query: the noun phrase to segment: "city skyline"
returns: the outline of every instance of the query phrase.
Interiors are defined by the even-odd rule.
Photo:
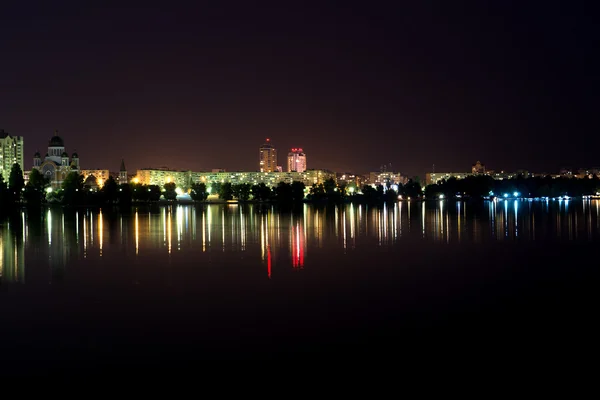
[[[297,153],[302,155],[303,166],[306,167],[306,155],[302,148],[292,147],[284,160],[279,160],[277,154],[277,147],[272,143],[270,138],[266,138],[264,142],[259,148],[260,152],[259,161],[268,160],[275,168],[267,172],[276,172],[280,169],[284,172],[290,172],[290,154]],[[503,168],[492,169],[493,172],[508,176],[515,176],[523,172],[532,173],[538,175],[542,174],[555,175],[564,174],[568,171],[575,174],[581,171],[589,170],[598,171],[600,167],[587,165],[563,165],[551,171],[538,171],[522,168],[515,170],[510,170]],[[427,180],[430,175],[441,175],[454,174],[467,175],[478,172],[483,173],[487,169],[479,160],[468,169],[468,161],[452,172],[438,168],[433,164],[431,170],[426,172],[422,175],[415,175],[420,179]],[[339,171],[329,168],[304,168],[308,170],[325,170],[337,173],[351,173],[361,175],[367,175],[379,172],[387,172],[400,173],[408,179],[416,176],[407,174],[400,170],[394,168],[389,162],[369,171],[357,171],[353,170]],[[24,172],[41,166],[40,158],[43,153],[36,149],[35,154],[31,157],[33,161],[30,165],[25,161],[29,159],[25,151],[23,158],[25,167]],[[91,167],[87,166],[86,171],[98,170],[109,171],[113,173],[122,172],[124,167],[124,157],[119,160],[119,172],[113,165],[107,166],[106,162],[100,166]],[[168,165],[151,165],[129,170],[130,173],[142,170],[155,170],[166,169],[172,171],[195,171],[191,169],[173,168]],[[230,172],[261,172],[261,162],[256,169],[244,170],[236,170],[219,167],[200,169],[194,170],[201,172],[215,171]],[[24,138],[13,135],[1,128],[2,137],[20,140],[20,151],[26,147]],[[59,134],[58,130],[55,130],[48,142],[48,153],[46,159],[51,151],[52,142],[56,139],[61,141],[60,145],[64,146],[63,139]],[[78,159],[78,151],[73,150],[65,153],[67,157],[73,156]],[[269,149],[269,154],[263,157],[263,149]],[[53,150],[63,153],[63,146],[58,150]],[[3,168],[7,174],[10,168]],[[481,171],[475,171],[478,167]]]
[[[600,142],[593,98],[598,67],[591,56],[596,32],[589,13],[572,6],[538,8],[532,5],[481,4],[465,9],[443,3],[436,6],[388,4],[377,7],[349,1],[343,9],[323,3],[318,9],[305,5],[273,4],[263,8],[242,2],[222,6],[216,4],[183,8],[99,8],[70,2],[36,7],[16,3],[3,7],[5,40],[0,43],[4,61],[0,66],[0,126],[12,135],[25,137],[25,164],[31,166],[30,154],[42,150],[49,134],[57,129],[92,168],[104,166],[109,155],[114,169],[124,157],[132,170],[159,165],[192,170],[223,168],[230,170],[255,170],[255,145],[270,136],[281,150],[299,146],[310,150],[311,168],[363,173],[388,163],[405,174],[423,176],[432,169],[455,171],[477,159],[506,170],[556,171],[564,166],[599,166],[596,148]]]

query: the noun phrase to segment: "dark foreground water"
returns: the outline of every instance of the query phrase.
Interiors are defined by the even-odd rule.
[[[336,207],[305,207],[291,211],[253,205],[224,205],[135,208],[122,212],[107,210],[47,210],[37,214],[23,211],[2,221],[0,233],[0,343],[2,347],[0,368],[8,373],[84,373],[98,369],[140,368],[158,371],[206,359],[278,359],[290,361],[355,362],[359,360],[405,360],[412,355],[427,360],[447,353],[462,358],[470,355],[493,361],[498,356],[540,362],[587,353],[595,336],[600,230],[599,201],[531,201],[404,203],[383,207],[348,206]]]

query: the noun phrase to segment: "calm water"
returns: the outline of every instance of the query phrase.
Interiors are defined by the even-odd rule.
[[[518,330],[522,338],[548,328],[549,324],[570,324],[571,329],[584,329],[585,319],[580,317],[595,301],[597,250],[600,239],[600,203],[594,200],[568,201],[512,201],[473,203],[443,201],[434,203],[406,202],[380,207],[355,206],[325,207],[305,206],[291,212],[253,205],[220,205],[135,208],[126,213],[107,210],[48,210],[38,214],[22,212],[3,221],[0,232],[0,318],[2,343],[12,343],[4,357],[33,368],[29,361],[51,360],[68,368],[73,359],[99,365],[148,365],[170,359],[181,362],[194,359],[298,357],[302,355],[361,357],[401,351],[399,338],[421,338],[441,332],[459,332],[476,340]]]

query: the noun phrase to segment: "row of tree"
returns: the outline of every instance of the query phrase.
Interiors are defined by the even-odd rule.
[[[68,174],[59,189],[50,190],[50,182],[36,168],[31,171],[27,184],[25,184],[20,166],[14,163],[7,182],[0,174],[0,206],[3,210],[22,203],[32,206],[38,206],[46,202],[68,205],[87,205],[130,204],[136,202],[158,202],[161,198],[171,201],[177,200],[177,192],[175,183],[167,183],[162,187],[157,185],[129,184],[119,184],[110,176],[99,191],[92,177],[84,181],[84,177],[76,172]],[[293,204],[305,202],[322,203],[337,203],[350,202],[371,204],[397,201],[399,197],[418,199],[424,196],[420,183],[410,180],[406,185],[400,185],[397,191],[380,185],[376,187],[365,185],[360,191],[355,187],[336,183],[332,178],[322,183],[314,185],[307,191],[304,183],[295,181],[290,184],[283,182],[272,188],[263,183],[254,184],[211,183],[209,188],[205,183],[194,183],[189,190],[190,197],[197,202],[205,202],[210,194],[215,194],[223,201],[236,200],[243,202],[276,202],[282,204]],[[587,179],[558,178],[546,177],[525,178],[521,177],[508,180],[496,180],[488,176],[471,176],[464,179],[451,178],[425,187],[424,197],[428,199],[436,199],[443,195],[448,199],[456,196],[476,198],[491,196],[502,196],[506,193],[512,196],[516,193],[524,197],[555,197],[567,195],[573,197],[595,194],[600,191],[600,179],[594,177]]]
[[[83,176],[75,172],[68,173],[59,189],[50,189],[50,181],[36,169],[31,170],[27,184],[25,185],[22,172],[18,164],[14,164],[7,184],[0,175],[0,203],[3,207],[24,203],[29,206],[38,206],[46,202],[67,205],[89,205],[130,204],[136,202],[158,202],[161,198],[172,201],[177,199],[176,183],[167,183],[162,187],[157,185],[129,184],[119,184],[110,176],[99,190],[94,177],[88,177],[85,181]],[[343,184],[337,184],[332,178],[322,183],[312,186],[308,192],[303,182],[295,181],[291,183],[282,182],[272,188],[263,183],[254,184],[211,183],[209,187],[204,183],[194,183],[189,190],[190,197],[197,202],[203,202],[208,199],[209,193],[218,195],[219,199],[224,201],[235,200],[242,202],[252,201],[257,202],[275,202],[283,204],[292,204],[306,202],[326,202],[330,203],[353,202],[373,203],[397,200],[399,194],[417,197],[421,194],[420,184],[411,181],[397,192],[391,189],[385,190],[381,185],[376,188],[364,186],[360,192],[354,187],[348,187]]]
[[[439,183],[426,186],[425,191],[426,198],[437,198],[441,195],[450,198],[458,195],[476,198],[491,196],[503,197],[505,193],[511,196],[515,193],[524,197],[553,197],[566,196],[575,197],[587,195],[593,195],[600,191],[600,180],[595,175],[591,178],[579,179],[562,177],[553,179],[551,176],[526,178],[522,177],[506,180],[496,180],[489,176],[470,176],[463,179],[450,178]]]

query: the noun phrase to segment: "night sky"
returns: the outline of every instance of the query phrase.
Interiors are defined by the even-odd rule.
[[[465,171],[479,159],[490,169],[556,172],[560,167],[600,166],[598,111],[598,33],[593,12],[576,1],[552,2],[497,1],[457,7],[455,2],[339,2],[335,5],[322,1],[311,6],[286,2],[222,1],[193,6],[188,3],[162,2],[161,6],[101,8],[79,2],[48,2],[37,7],[26,1],[0,6],[0,128],[25,138],[26,168],[31,168],[34,151],[44,152],[55,128],[65,140],[68,153],[78,150],[83,168],[106,168],[117,171],[122,157],[131,173],[139,168],[167,166],[176,169],[257,170],[258,148],[268,136],[279,151],[279,164],[285,166],[285,156],[290,147],[302,147],[307,155],[308,167],[357,172],[377,171],[381,164],[392,163],[392,169],[421,177],[435,165],[436,171]]]

